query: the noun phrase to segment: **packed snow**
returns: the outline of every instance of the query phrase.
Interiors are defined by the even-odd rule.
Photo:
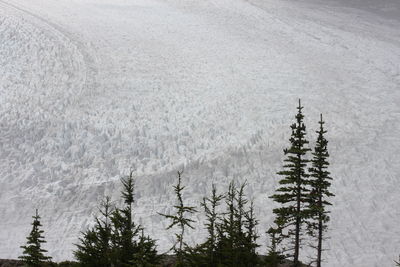
[[[16,258],[21,252],[35,208],[39,208],[50,254],[57,260],[70,259],[79,234],[91,224],[100,200],[109,195],[119,204],[120,178],[133,169],[137,180],[135,217],[158,242],[160,251],[166,251],[171,245],[173,234],[163,231],[167,223],[156,212],[168,213],[174,200],[172,187],[177,170],[184,169],[185,201],[196,205],[209,191],[214,182],[222,192],[231,180],[248,182],[247,193],[255,202],[260,224],[258,230],[262,236],[272,222],[272,209],[275,204],[268,198],[276,188],[284,156],[282,150],[287,146],[298,97],[303,100],[308,136],[312,147],[320,112],[324,114],[328,135],[334,194],[326,262],[327,267],[373,267],[392,266],[399,253],[400,215],[400,2],[396,0],[184,0],[0,0],[0,258]],[[188,238],[188,242],[200,242],[205,234],[200,222]],[[262,237],[260,253],[265,253],[267,240]]]

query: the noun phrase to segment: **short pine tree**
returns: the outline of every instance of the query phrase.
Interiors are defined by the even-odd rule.
[[[207,238],[205,242],[197,246],[189,251],[189,262],[190,266],[212,267],[217,266],[217,229],[217,225],[220,219],[220,215],[217,210],[217,209],[224,197],[222,194],[218,194],[215,186],[213,183],[212,188],[212,192],[210,197],[204,197],[201,205],[204,210],[206,216],[206,220],[205,227],[208,234]]]
[[[257,238],[258,240],[259,236],[257,233],[256,228],[258,224],[258,220],[255,218],[254,207],[254,202],[252,201],[251,200],[249,209],[246,211],[245,215],[245,219],[244,223],[245,231],[244,254],[246,261],[247,266],[256,266],[259,262],[258,257],[256,253],[256,249],[260,246],[257,243]]]
[[[228,191],[225,198],[225,202],[227,209],[225,213],[221,223],[217,226],[218,234],[218,266],[237,266],[238,260],[238,256],[235,250],[236,246],[238,237],[237,229],[238,231],[237,223],[235,215],[237,214],[236,199],[237,190],[234,183],[232,181],[229,185]]]
[[[159,266],[160,261],[161,259],[159,255],[157,253],[156,246],[156,242],[148,236],[144,236],[144,230],[140,229],[141,234],[138,241],[137,246],[138,247],[137,251],[134,255],[131,265],[133,267],[154,267]]]
[[[40,220],[40,217],[36,208],[36,213],[33,217],[34,221],[32,223],[32,229],[27,239],[27,244],[24,246],[20,246],[23,250],[23,255],[19,257],[24,264],[29,267],[39,267],[44,265],[44,263],[51,261],[51,257],[43,255],[48,251],[42,248],[42,244],[46,242],[43,235],[44,231],[39,228],[42,227]]]
[[[323,126],[325,122],[323,121],[321,113],[321,118],[319,122],[320,126],[319,130],[317,132],[318,136],[312,159],[312,166],[309,171],[311,177],[310,182],[311,187],[310,198],[310,212],[313,220],[308,223],[309,232],[312,236],[317,238],[317,246],[313,246],[317,251],[316,266],[321,267],[323,249],[322,244],[325,237],[325,233],[327,230],[327,224],[330,218],[326,207],[332,204],[326,200],[330,197],[335,196],[329,190],[332,178],[330,177],[330,173],[327,169],[329,165],[328,159],[329,155],[327,148],[328,141],[325,138],[326,131]]]
[[[244,190],[245,184],[242,184],[238,190],[232,181],[225,198],[225,202],[227,210],[217,228],[218,234],[217,252],[218,258],[218,262],[217,266],[226,266],[237,267],[256,266],[258,262],[258,258],[254,250],[259,246],[256,243],[257,236],[255,228],[258,223],[254,216],[254,207],[251,205],[249,210],[246,209],[247,200],[244,195]]]
[[[176,211],[174,215],[159,214],[162,216],[170,220],[171,222],[167,229],[167,230],[172,228],[176,226],[179,228],[179,232],[175,234],[176,238],[176,241],[172,248],[176,255],[177,259],[176,266],[185,266],[185,247],[187,247],[184,241],[184,237],[186,229],[189,228],[193,229],[192,223],[195,221],[187,217],[196,212],[195,207],[189,206],[185,206],[183,200],[182,193],[185,187],[182,184],[182,172],[178,170],[178,179],[177,184],[173,187],[177,198],[177,203],[174,207],[175,211]]]
[[[95,217],[96,225],[84,232],[82,237],[79,239],[80,243],[76,244],[77,250],[73,252],[75,257],[82,266],[89,267],[108,267],[112,266],[111,232],[111,227],[110,216],[112,212],[112,208],[110,198],[106,196],[106,199],[101,203],[100,212],[103,218]]]
[[[279,226],[275,226],[277,227],[270,227],[267,232],[268,235],[270,239],[270,244],[268,247],[268,251],[267,255],[265,259],[266,266],[271,267],[278,267],[282,262],[284,258],[284,256],[279,252],[278,251],[278,245],[280,244],[281,240],[282,237],[281,232],[282,231]]]
[[[308,185],[309,183],[308,179],[309,175],[305,172],[308,161],[305,154],[311,149],[305,147],[308,143],[305,137],[306,133],[306,128],[303,122],[304,117],[300,100],[299,101],[298,112],[296,116],[296,122],[291,125],[292,132],[290,140],[290,148],[283,151],[287,157],[285,160],[284,170],[277,173],[283,177],[279,182],[280,186],[271,198],[282,206],[273,210],[276,217],[276,221],[282,221],[282,228],[285,228],[287,232],[284,236],[289,236],[292,246],[286,249],[294,252],[288,255],[293,257],[293,262],[295,267],[299,267],[299,252],[301,245],[302,226],[307,219],[309,213],[307,204],[309,191]]]

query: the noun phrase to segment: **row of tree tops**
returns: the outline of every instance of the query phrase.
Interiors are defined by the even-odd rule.
[[[330,192],[331,181],[328,158],[327,141],[325,137],[324,121],[321,114],[314,150],[309,149],[301,103],[299,99],[295,121],[291,126],[291,134],[289,147],[283,151],[285,155],[283,170],[277,173],[281,177],[275,193],[271,197],[277,204],[277,208],[273,209],[274,223],[267,231],[270,243],[266,257],[261,257],[255,252],[259,246],[257,242],[259,237],[257,229],[258,221],[254,212],[254,204],[244,194],[246,183],[238,185],[231,181],[225,193],[219,193],[213,185],[210,196],[202,198],[201,207],[206,216],[204,224],[208,235],[202,244],[190,245],[184,241],[189,228],[194,228],[193,214],[197,212],[196,207],[186,205],[182,193],[185,188],[182,184],[182,172],[178,172],[176,185],[173,186],[176,197],[176,203],[171,214],[159,214],[171,222],[165,230],[175,230],[175,242],[169,252],[175,255],[174,266],[234,267],[279,266],[289,257],[292,267],[301,267],[300,254],[305,239],[315,251],[315,256],[308,265],[321,267],[323,260],[324,243],[329,221],[329,198],[334,195]],[[157,252],[156,241],[144,233],[144,227],[133,220],[134,186],[132,171],[129,176],[121,179],[123,188],[122,193],[123,207],[112,206],[109,196],[102,202],[99,216],[95,217],[95,225],[82,233],[74,253],[78,266],[93,267],[154,266],[160,266],[161,257]],[[45,241],[41,227],[39,214],[35,213],[32,230],[23,249],[23,255],[19,258],[29,266],[41,266],[50,260],[42,246]]]

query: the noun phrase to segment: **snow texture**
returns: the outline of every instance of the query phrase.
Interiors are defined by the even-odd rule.
[[[400,219],[400,2],[396,0],[301,0],[295,1],[259,0],[0,0],[0,258],[15,258],[20,254],[35,208],[39,208],[50,252],[57,260],[70,259],[79,233],[91,224],[99,201],[110,194],[117,203],[120,189],[119,178],[133,169],[137,178],[136,219],[144,224],[150,235],[158,239],[160,251],[170,248],[172,236],[162,229],[168,224],[156,212],[168,213],[175,200],[172,188],[176,171],[184,168],[185,200],[197,206],[201,198],[209,192],[213,182],[222,191],[232,179],[248,183],[247,193],[254,199],[261,224],[258,231],[262,234],[271,225],[274,204],[268,197],[274,192],[279,178],[275,173],[282,168],[283,150],[287,145],[298,97],[304,101],[309,140],[315,140],[319,114],[323,112],[327,125],[334,193],[326,267],[392,266],[399,253]],[[200,242],[206,233],[200,223],[187,242]],[[264,252],[267,240],[263,238],[260,253]]]

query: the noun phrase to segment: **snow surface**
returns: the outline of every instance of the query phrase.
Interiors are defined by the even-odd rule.
[[[248,181],[247,193],[254,199],[261,224],[258,231],[263,234],[272,221],[271,209],[275,206],[269,198],[277,184],[278,178],[275,174],[282,167],[283,149],[287,145],[298,97],[303,99],[309,139],[314,141],[319,112],[326,117],[335,194],[326,267],[392,266],[400,251],[400,178],[400,0],[301,0],[295,1],[259,0],[0,0],[0,258],[15,258],[22,252],[18,247],[24,243],[35,207],[40,209],[50,252],[57,260],[70,259],[79,232],[90,225],[99,201],[107,194],[118,200],[120,188],[119,178],[134,168],[137,179],[136,217],[158,241],[163,252],[171,245],[172,235],[163,230],[167,223],[156,212],[168,213],[174,198],[172,187],[177,169],[185,168],[186,200],[197,205],[214,182],[222,191],[231,180]],[[205,233],[199,224],[188,241],[199,242]]]

